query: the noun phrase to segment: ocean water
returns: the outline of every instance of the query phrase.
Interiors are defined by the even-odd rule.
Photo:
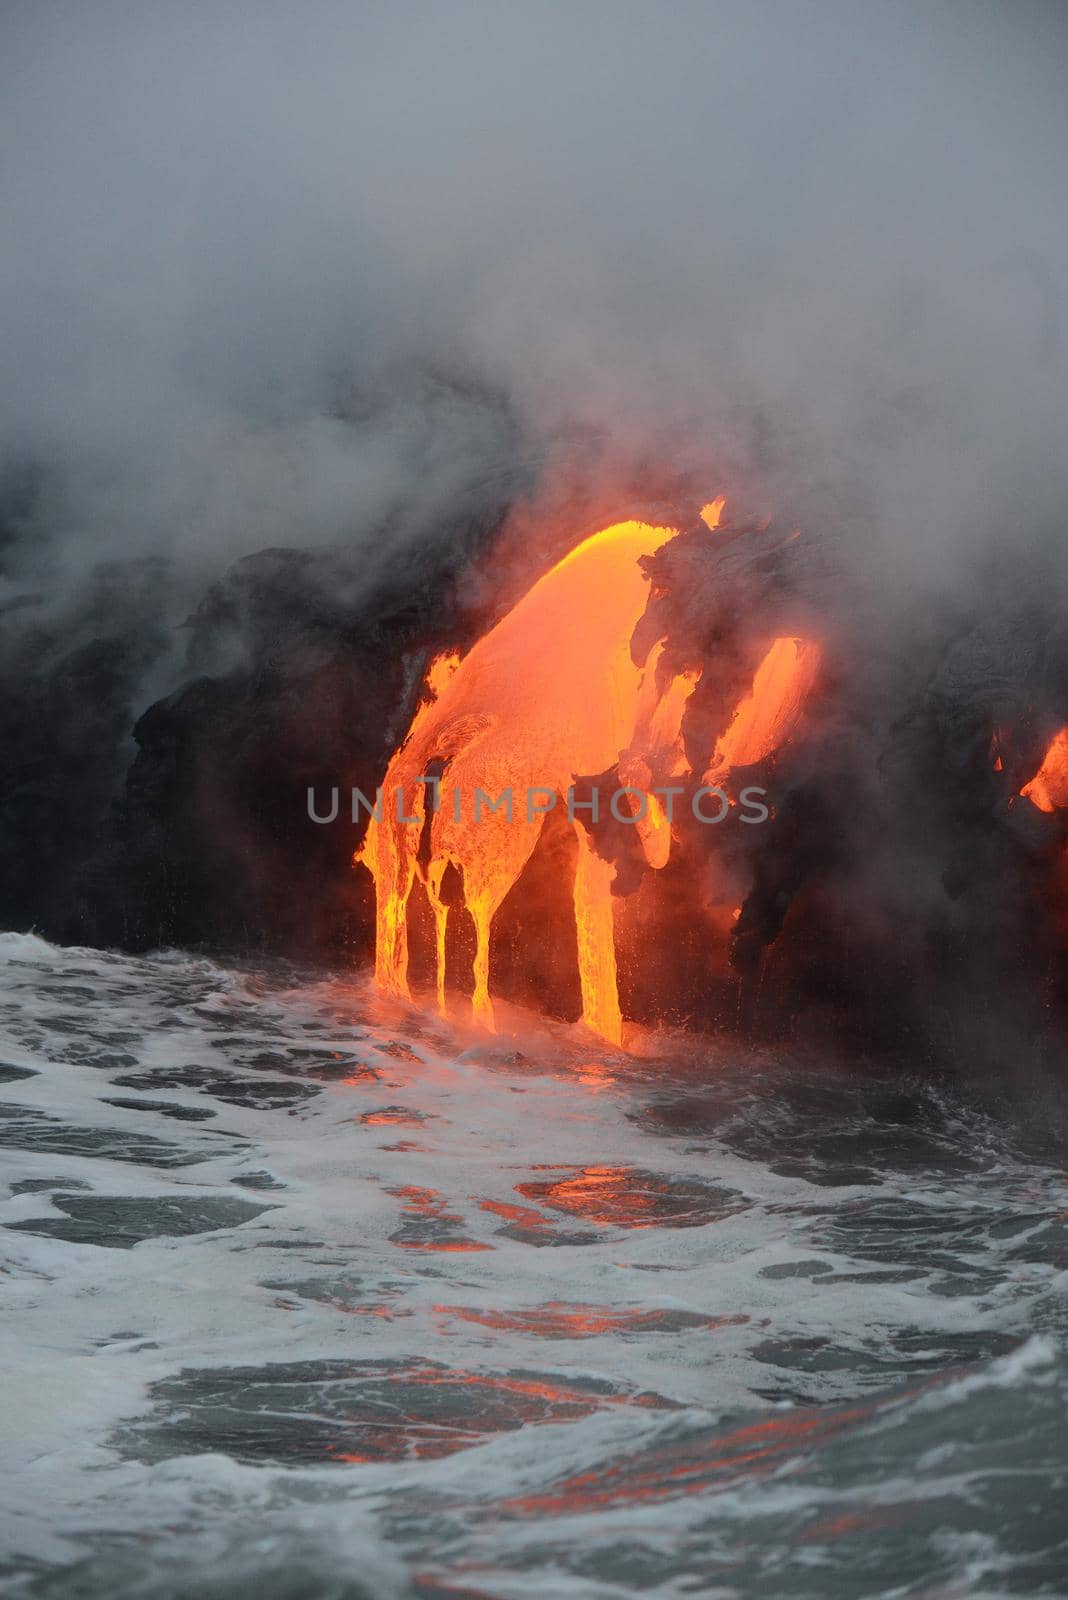
[[[1068,1594],[1068,1181],[1060,1109],[923,1082],[711,1042],[649,1036],[627,1056],[515,1013],[495,1040],[376,998],[363,976],[311,977],[287,969],[235,970],[173,952],[140,959],[0,935],[2,1594],[21,1597],[303,1600],[320,1597],[616,1600],[620,1597],[966,1597]]]

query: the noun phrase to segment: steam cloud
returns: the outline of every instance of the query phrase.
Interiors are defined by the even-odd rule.
[[[60,584],[117,555],[160,553],[202,573],[263,546],[363,539],[388,522],[398,537],[432,538],[436,512],[580,433],[612,468],[619,459],[705,470],[710,493],[725,477],[769,509],[863,507],[857,532],[904,581],[914,564],[941,578],[961,546],[1057,518],[1065,501],[1063,304],[1068,271],[1068,209],[1063,204],[1068,26],[1058,5],[843,4],[509,5],[47,4],[14,0],[3,16],[0,329],[7,379],[0,394],[0,452],[8,484],[36,484],[9,512],[8,583],[44,566]]]

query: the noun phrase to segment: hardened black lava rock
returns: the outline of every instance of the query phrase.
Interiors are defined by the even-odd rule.
[[[196,676],[147,710],[133,729],[138,748],[127,779],[112,844],[117,886],[110,910],[118,942],[135,949],[170,944],[236,951],[270,951],[296,958],[368,954],[373,941],[373,893],[369,877],[350,864],[366,825],[366,811],[353,824],[350,792],[354,786],[373,798],[390,755],[408,728],[430,657],[471,630],[459,584],[465,558],[493,533],[488,519],[464,527],[443,545],[450,558],[433,561],[414,550],[375,582],[368,582],[365,560],[347,552],[270,550],[240,561],[210,590],[190,621],[189,663]],[[329,817],[336,788],[339,802],[334,820],[318,824],[309,817],[308,791],[314,791],[316,815]]]

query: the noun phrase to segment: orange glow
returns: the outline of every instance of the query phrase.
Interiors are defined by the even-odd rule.
[[[379,1082],[382,1076],[380,1072],[366,1064],[360,1064],[358,1068],[340,1080],[341,1085],[347,1087],[360,1087],[366,1084]]]
[[[643,682],[655,669],[634,666],[629,641],[646,603],[648,583],[637,563],[673,537],[675,529],[625,521],[591,536],[556,564],[449,674],[435,672],[436,699],[420,708],[408,737],[390,762],[383,787],[388,808],[381,821],[372,818],[359,859],[372,870],[376,886],[376,982],[386,992],[408,998],[406,905],[417,875],[424,882],[436,921],[439,1008],[444,1011],[444,958],[448,910],[440,891],[450,862],[462,874],[464,901],[476,927],[472,1016],[492,1029],[493,1009],[488,987],[489,941],[493,916],[528,861],[544,823],[544,814],[527,809],[528,790],[564,796],[576,777],[606,771],[632,743]],[[612,1043],[621,1042],[610,886],[615,870],[595,854],[583,825],[574,823],[580,850],[573,894],[584,1022]],[[430,860],[424,867],[417,859],[426,809],[426,786],[417,782],[436,763],[449,763],[440,806],[430,822]],[[510,787],[515,799],[512,819],[485,804],[477,824],[472,815],[476,789],[493,800]],[[413,823],[400,822],[393,797],[399,790]],[[680,719],[685,695],[672,697]],[[451,802],[460,796],[460,816]]]
[[[443,892],[450,865],[460,876],[464,904],[475,926],[471,1011],[475,1022],[492,1030],[495,1015],[489,989],[490,938],[494,917],[534,851],[554,795],[560,809],[574,780],[618,769],[620,783],[646,796],[646,814],[635,818],[634,830],[648,868],[663,869],[670,856],[672,827],[653,787],[689,772],[681,741],[681,723],[700,672],[688,671],[658,682],[662,639],[643,666],[635,666],[629,645],[648,598],[648,581],[638,563],[674,537],[677,530],[628,520],[593,534],[560,560],[465,656],[439,655],[427,670],[425,698],[384,776],[380,807],[355,858],[373,873],[376,895],[376,984],[386,994],[409,999],[407,907],[417,879],[425,889],[434,918],[438,1007],[445,1014],[446,939],[450,906]],[[600,857],[582,820],[573,822],[578,858],[572,890],[583,1023],[613,1045],[623,1042],[615,947],[614,865]],[[800,639],[775,640],[715,752],[706,782],[717,782],[731,767],[761,760],[792,732],[818,667],[820,650]],[[723,497],[702,506],[701,515],[709,529],[719,526]]]
[[[717,529],[720,525],[722,514],[725,504],[725,497],[720,496],[714,499],[701,507],[700,516],[710,531]]]
[[[338,1419],[347,1428],[349,1449],[331,1443],[325,1452],[329,1460],[362,1463],[436,1459],[479,1443],[488,1436],[526,1426],[578,1420],[604,1408],[633,1405],[660,1409],[669,1404],[651,1393],[608,1392],[602,1384],[553,1382],[531,1376],[496,1375],[432,1365],[402,1367],[385,1375],[372,1370],[368,1400],[351,1417]]]
[[[635,1182],[629,1168],[603,1165],[591,1165],[568,1177],[546,1184],[522,1184],[517,1189],[527,1197],[537,1197],[553,1207],[602,1225],[641,1228],[656,1225],[656,1190]]]
[[[795,638],[783,637],[775,639],[756,671],[750,693],[739,704],[727,729],[717,742],[713,757],[703,779],[706,784],[717,784],[735,767],[752,765],[763,760],[782,745],[794,730],[819,668],[821,652],[817,644]]]
[[[1068,807],[1068,727],[1064,727],[1057,734],[1048,748],[1039,771],[1020,791],[1021,796],[1028,798],[1039,810],[1047,814]]]
[[[533,1308],[504,1311],[440,1304],[433,1307],[436,1314],[475,1324],[497,1331],[512,1331],[554,1339],[577,1339],[594,1337],[607,1333],[636,1333],[698,1328],[708,1331],[748,1322],[746,1315],[711,1316],[688,1312],[681,1313],[660,1309],[621,1309],[553,1301]]]
[[[459,652],[441,653],[432,660],[425,676],[425,684],[433,699],[438,699],[444,691],[459,667],[461,659]]]
[[[500,1216],[509,1222],[529,1228],[547,1229],[553,1226],[551,1219],[545,1217],[536,1209],[503,1202],[483,1200],[480,1209]]]
[[[576,1474],[546,1491],[503,1501],[505,1509],[527,1516],[567,1515],[615,1505],[651,1503],[681,1496],[707,1493],[717,1476],[735,1481],[756,1471],[769,1472],[778,1469],[797,1450],[830,1439],[854,1422],[864,1420],[879,1408],[870,1404],[777,1417],[704,1440],[651,1450],[644,1459],[623,1461],[606,1469]]]
[[[392,1125],[411,1126],[417,1126],[423,1119],[420,1114],[407,1111],[403,1108],[387,1108],[382,1111],[363,1113],[358,1120],[363,1124],[373,1126],[388,1126]]]
[[[459,1222],[463,1219],[445,1210],[445,1204],[436,1190],[408,1185],[386,1191],[405,1202],[404,1209],[410,1212],[448,1222]]]

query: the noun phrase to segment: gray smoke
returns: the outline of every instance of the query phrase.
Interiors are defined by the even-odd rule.
[[[959,554],[1015,528],[1046,529],[1065,505],[1067,210],[1063,202],[1068,20],[1059,4],[844,3],[502,4],[252,3],[174,4],[8,0],[0,18],[0,201],[7,241],[0,260],[0,461],[9,487],[7,583],[75,584],[103,558],[162,554],[198,577],[263,546],[432,537],[436,514],[477,500],[506,474],[581,440],[589,474],[679,468],[772,512],[799,506],[812,519],[849,508],[860,553],[890,577],[952,581]]]

